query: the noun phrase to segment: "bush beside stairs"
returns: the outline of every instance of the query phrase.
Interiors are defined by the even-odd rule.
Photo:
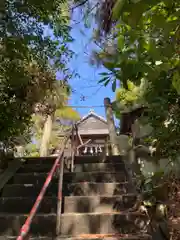
[[[136,212],[129,212],[128,210],[133,207],[136,201],[136,196],[132,192],[132,187],[127,181],[125,167],[120,157],[107,157],[103,163],[100,157],[87,156],[75,157],[75,168],[73,173],[69,172],[65,169],[63,179],[63,196],[61,222],[61,236],[56,236],[57,201],[58,183],[58,173],[53,179],[49,187],[37,213],[32,222],[29,234],[26,239],[49,240],[51,239],[62,240],[68,239],[73,240],[87,239],[92,240],[96,239],[115,240],[148,240],[152,238],[147,234],[147,224],[148,220],[146,215]],[[32,158],[27,160],[5,186],[2,190],[0,200],[0,240],[16,239],[19,233],[21,227],[24,223],[31,209],[51,167],[54,162],[55,158]]]

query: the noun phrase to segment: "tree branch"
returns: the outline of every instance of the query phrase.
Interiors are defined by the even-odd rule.
[[[82,6],[88,2],[88,0],[85,0],[81,2],[72,8],[73,11],[75,9]]]

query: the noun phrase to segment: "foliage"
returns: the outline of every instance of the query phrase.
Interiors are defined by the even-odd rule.
[[[67,1],[61,1],[57,0],[51,1],[43,1],[45,0],[35,1],[29,0],[21,1],[13,0],[15,1],[6,0],[1,6],[2,13],[1,26],[0,51],[0,137],[0,141],[12,141],[17,136],[21,135],[26,129],[31,122],[31,116],[34,110],[34,105],[43,99],[47,92],[51,90],[56,79],[55,74],[57,70],[60,70],[64,79],[68,80],[71,74],[65,65],[73,53],[67,47],[68,42],[72,40],[69,34],[69,15]],[[47,33],[48,28],[54,36],[52,39]]]
[[[112,90],[116,92],[116,99],[119,104],[120,110],[127,110],[131,111],[132,107],[137,104],[142,104],[148,107],[148,113],[147,120],[149,124],[153,126],[154,130],[151,137],[157,139],[157,149],[161,157],[163,156],[173,158],[179,157],[179,134],[180,126],[179,122],[180,114],[179,108],[180,80],[180,51],[180,29],[179,25],[180,9],[179,0],[172,1],[168,0],[106,0],[100,2],[98,11],[100,14],[98,21],[98,27],[95,41],[100,48],[99,52],[93,53],[94,62],[100,63],[105,67],[106,71],[102,73],[100,83],[106,86],[110,83],[112,84]],[[168,181],[168,188],[166,184],[165,190],[170,190],[168,198],[171,204],[168,218],[171,229],[177,234],[172,236],[172,239],[179,239],[179,225],[177,209],[179,208],[179,182],[175,183],[177,179],[173,175],[172,178],[160,179],[156,182],[152,177],[146,186],[148,189],[150,198],[155,195],[153,191],[159,182],[164,184]],[[158,188],[157,192],[161,195],[162,189]],[[142,89],[142,80],[146,83]],[[120,89],[115,89],[120,86]]]
[[[66,130],[70,128],[68,120],[69,121],[75,121],[79,119],[79,114],[69,107],[64,107],[64,109],[66,113],[63,112],[63,108],[61,109],[62,115],[59,115],[59,113],[57,119],[56,117],[53,123],[50,141],[49,146],[49,151],[50,151],[59,147],[61,142],[62,138],[61,134]],[[34,131],[34,135],[33,136],[35,143],[30,143],[26,145],[26,150],[28,155],[33,156],[39,156],[39,152],[40,146],[41,141],[43,132],[43,126],[44,120],[42,115],[37,115],[35,116],[34,117],[34,127],[33,125]],[[67,116],[68,117],[65,121],[65,116]],[[66,121],[68,122],[66,126]],[[68,110],[68,111],[66,110],[67,108]],[[41,122],[40,120],[41,118]]]
[[[117,98],[121,103],[121,105],[127,105],[139,102],[148,106],[148,122],[154,127],[153,138],[157,139],[157,147],[160,154],[167,157],[176,157],[179,153],[179,139],[178,134],[180,129],[180,125],[178,120],[180,116],[179,106],[180,80],[179,36],[180,36],[179,18],[180,14],[179,1],[172,1],[168,0],[158,1],[150,1],[146,0],[134,1],[116,0],[108,11],[111,16],[109,20],[110,31],[106,31],[103,27],[101,30],[101,35],[100,44],[102,49],[96,55],[96,59],[101,62],[108,71],[101,73],[102,79],[99,81],[106,86],[112,82],[112,88],[115,92],[118,81],[121,83],[121,89],[117,91]],[[135,90],[141,87],[142,80],[146,82],[145,86],[141,92],[136,95]],[[129,89],[128,83],[133,83],[138,88]],[[107,11],[105,8],[100,11]],[[106,3],[110,2],[107,0]]]
[[[39,157],[40,156],[39,153],[39,149],[37,143],[28,143],[24,148],[24,155],[27,157]]]
[[[66,106],[65,106],[60,109],[58,109],[55,113],[55,120],[53,124],[51,137],[50,141],[50,145],[49,147],[50,149],[54,149],[58,148],[61,144],[62,138],[64,138],[64,135],[63,137],[61,136],[65,133],[64,132],[71,128],[72,124],[80,119],[79,113],[70,107]]]
[[[51,134],[50,136],[48,150],[53,149],[59,146],[62,137],[60,134],[71,126],[73,122],[79,120],[79,114],[73,109],[68,105],[68,101],[70,93],[69,86],[64,84],[64,82],[56,81],[56,87],[54,87],[54,91],[51,91],[51,93],[47,92],[47,96],[42,100],[44,101],[40,103],[35,107],[36,113],[32,117],[33,122],[32,129],[32,136],[35,142],[34,144],[31,143],[27,145],[28,154],[32,155],[33,154],[39,155],[39,150],[41,146],[42,142],[42,138],[44,133],[44,128],[46,121],[48,115],[52,115],[52,122],[53,120]]]
[[[169,192],[169,201],[168,210],[169,208],[168,215],[168,224],[170,228],[171,232],[171,239],[174,240],[178,240],[180,235],[180,223],[179,218],[180,215],[179,210],[179,199],[180,181],[179,176],[175,175],[173,174],[175,173],[171,173],[167,180]]]
[[[126,89],[122,87],[117,89],[116,92],[116,103],[118,107],[117,111],[129,112],[135,108],[139,106],[145,105],[144,104],[144,100],[143,96],[145,87],[146,87],[146,83],[144,79],[143,78],[140,85],[136,85],[132,82],[128,80],[127,83],[127,89]]]
[[[180,186],[179,171],[175,173],[174,171],[170,171],[168,174],[164,174],[164,172],[159,172],[150,178],[143,180],[144,184],[141,183],[141,189],[143,204],[145,207],[147,212],[150,217],[150,223],[153,230],[157,228],[157,222],[159,222],[163,219],[170,231],[164,233],[168,234],[167,239],[178,240],[180,235],[180,219],[179,221],[180,212],[178,211],[179,207],[179,192]],[[159,205],[162,208],[158,208]]]
[[[46,93],[43,99],[35,105],[35,113],[37,113],[41,114],[45,116],[50,114],[55,113],[56,110],[63,107],[66,104],[71,90],[69,85],[68,85],[66,81],[60,81],[58,80],[53,83],[53,88],[51,89],[47,89]]]

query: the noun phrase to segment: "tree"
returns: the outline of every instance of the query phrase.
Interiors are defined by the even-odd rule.
[[[36,126],[35,124],[36,130],[35,129],[36,138],[37,136],[40,140],[40,156],[47,156],[48,154],[49,147],[57,147],[59,138],[59,133],[64,129],[65,125],[60,122],[61,119],[71,120],[75,121],[79,119],[79,114],[67,105],[70,92],[70,89],[68,85],[62,81],[56,81],[54,88],[54,91],[48,92],[46,98],[42,99],[44,100],[36,106],[36,113],[35,118]]]
[[[113,91],[116,90],[116,85],[119,81],[122,87],[116,91],[117,96],[116,100],[120,103],[121,109],[130,108],[135,104],[139,103],[147,105],[148,113],[147,117],[150,125],[153,126],[152,139],[156,139],[157,145],[156,146],[159,152],[159,158],[166,157],[177,160],[179,157],[179,134],[180,126],[179,122],[180,114],[180,100],[179,96],[180,76],[180,51],[180,33],[179,20],[180,12],[179,1],[163,0],[134,0],[130,1],[122,0],[106,0],[101,2],[98,11],[100,11],[98,22],[98,36],[97,40],[100,47],[100,51],[95,53],[96,60],[105,66],[107,71],[101,74],[102,78],[100,82],[107,86],[111,82]],[[166,197],[172,205],[177,206],[177,194],[179,191],[179,171],[178,178],[173,174],[162,179],[166,169],[164,168],[161,174],[156,178],[161,181],[155,181],[149,180],[147,191],[151,197],[155,196],[154,191],[158,192],[162,198],[163,189],[159,186],[165,186]],[[171,239],[179,239],[180,234],[179,227],[178,213],[174,214],[172,210],[169,214],[168,222],[173,233]],[[146,82],[145,87],[141,88],[142,81]],[[164,238],[170,239],[164,233]],[[170,205],[170,209],[176,209]],[[170,188],[169,196],[167,193]],[[153,190],[150,192],[151,186]]]
[[[105,0],[100,6],[99,10],[101,12],[98,31],[100,36],[98,40],[101,50],[95,54],[96,58],[108,70],[102,74],[101,82],[106,86],[111,82],[113,91],[116,91],[117,82],[120,81],[121,87],[121,101],[124,105],[129,103],[130,98],[133,105],[134,92],[128,88],[128,83],[133,82],[139,89],[142,80],[147,83],[140,95],[135,97],[134,102],[138,101],[142,102],[148,106],[148,122],[153,126],[154,130],[152,135],[157,141],[159,152],[161,156],[170,157],[175,157],[179,155],[179,140],[178,133],[180,128],[179,121],[179,107],[180,65],[179,49],[180,45],[179,36],[180,36],[179,17],[180,14],[179,1],[169,1],[171,0],[155,1],[142,0],[140,1],[129,1],[121,0],[111,1]]]
[[[68,80],[71,74],[66,64],[73,53],[67,48],[68,42],[72,40],[69,34],[69,21],[68,2],[56,0],[52,1],[33,1],[29,0],[21,1],[12,1],[6,0],[1,5],[2,14],[4,14],[1,19],[0,53],[0,137],[0,141],[8,143],[14,141],[14,138],[22,134],[31,123],[31,116],[34,111],[34,105],[41,101],[46,96],[47,90],[51,91],[56,80],[55,74],[57,70],[61,70],[61,76]],[[45,33],[48,28],[52,33],[53,37]]]

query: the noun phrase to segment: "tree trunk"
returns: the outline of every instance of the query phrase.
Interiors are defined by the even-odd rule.
[[[48,115],[45,122],[43,132],[42,141],[41,139],[40,153],[40,157],[43,157],[48,156],[48,151],[51,135],[52,129],[53,119],[53,115]]]

